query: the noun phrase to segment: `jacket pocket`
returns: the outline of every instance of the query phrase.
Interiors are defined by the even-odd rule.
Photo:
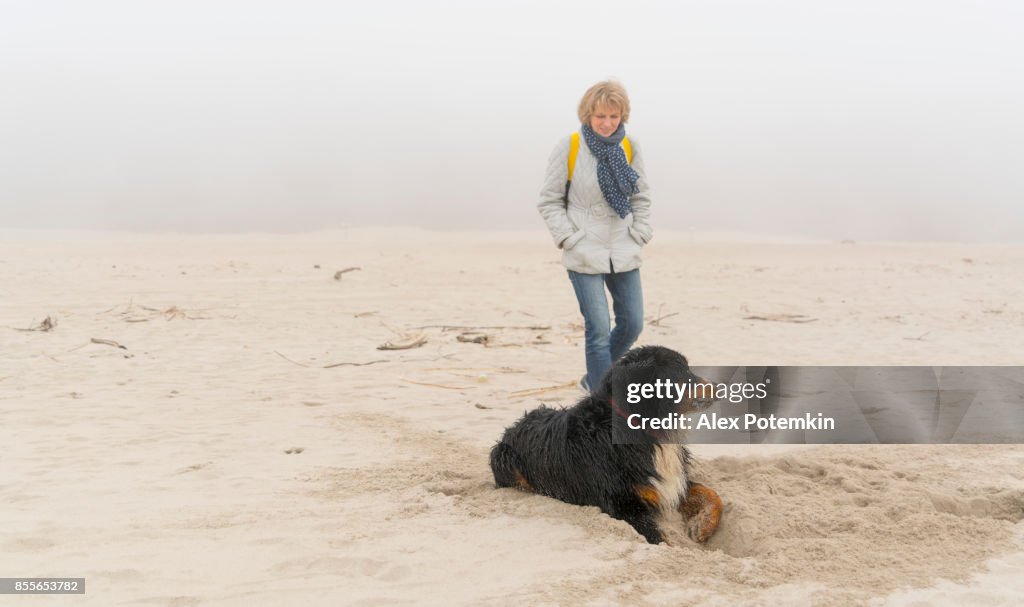
[[[636,243],[642,247],[646,244],[646,242],[640,232],[631,225],[628,228],[628,234]]]
[[[563,250],[570,250],[577,244],[582,240],[586,233],[585,230],[580,229],[575,232],[563,241],[562,246]]]

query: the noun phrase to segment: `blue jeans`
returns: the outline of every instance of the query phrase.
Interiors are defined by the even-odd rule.
[[[596,389],[613,362],[629,350],[641,333],[643,326],[643,301],[639,268],[628,272],[605,274],[585,274],[568,271],[585,323],[585,352],[588,384],[592,391]],[[611,322],[605,291],[605,285],[612,296],[615,324],[614,329],[610,328]]]

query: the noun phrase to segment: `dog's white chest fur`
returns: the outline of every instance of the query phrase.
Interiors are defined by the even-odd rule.
[[[655,446],[655,468],[660,478],[650,478],[651,484],[659,494],[659,506],[664,513],[671,513],[677,509],[685,491],[687,482],[682,455],[682,450],[679,445],[669,444]]]

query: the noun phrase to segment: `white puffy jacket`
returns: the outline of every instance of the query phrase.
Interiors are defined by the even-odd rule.
[[[650,223],[650,198],[642,151],[635,138],[628,136],[632,149],[632,167],[639,175],[638,192],[630,197],[632,212],[621,219],[604,198],[597,180],[597,163],[580,132],[580,143],[569,193],[568,207],[563,201],[568,173],[567,165],[571,136],[561,139],[550,156],[544,184],[537,207],[546,223],[556,245],[563,249],[562,261],[566,268],[579,273],[598,274],[629,271],[641,267],[640,249],[652,238],[653,232]]]

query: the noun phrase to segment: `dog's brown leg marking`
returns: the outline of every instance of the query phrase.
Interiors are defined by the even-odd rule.
[[[653,487],[649,485],[638,485],[634,487],[635,494],[643,501],[654,508],[658,508],[660,503],[660,496],[657,490]]]
[[[712,535],[719,525],[723,506],[720,497],[713,489],[698,483],[690,483],[688,492],[685,501],[680,503],[679,510],[687,520],[686,524],[688,535],[696,542],[703,543]]]
[[[517,470],[515,473],[516,484],[517,488],[521,490],[526,491],[532,492],[533,488],[530,484],[521,473]]]

